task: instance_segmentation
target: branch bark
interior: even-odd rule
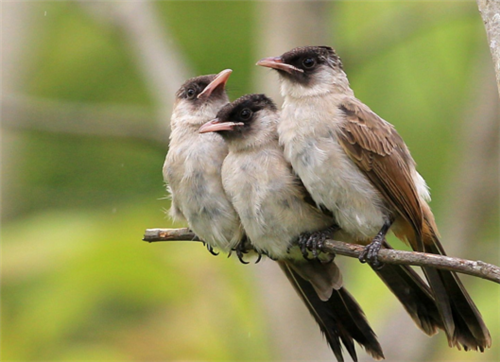
[[[417,266],[428,266],[470,275],[492,281],[500,284],[500,267],[480,261],[476,261],[440,255],[389,249],[381,249],[378,256],[381,262],[389,264],[401,264]],[[144,236],[143,240],[148,242],[171,241],[177,240],[192,241],[200,241],[194,233],[185,227],[178,229],[147,229]],[[326,240],[323,252],[342,255],[355,258],[358,258],[364,248],[363,245],[351,244],[336,240]]]
[[[497,0],[477,0],[478,7],[485,25],[490,50],[494,65],[497,82],[497,87],[500,95],[500,2]]]

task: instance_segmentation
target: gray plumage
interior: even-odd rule
[[[254,94],[245,96],[222,108],[213,122],[208,123],[199,130],[203,132],[218,131],[227,142],[229,151],[222,168],[222,176],[224,188],[239,215],[246,233],[255,249],[276,259],[324,333],[337,359],[343,362],[342,343],[353,359],[357,360],[354,344],[355,340],[364,347],[370,355],[377,359],[383,358],[383,352],[359,305],[343,286],[340,272],[334,261],[305,260],[297,246],[297,239],[303,233],[313,232],[324,229],[334,224],[334,220],[306,201],[307,192],[293,172],[289,163],[285,160],[282,149],[279,144],[276,129],[279,119],[279,115],[273,102],[267,96]]]
[[[236,246],[242,239],[243,231],[235,210],[224,192],[220,175],[223,161],[228,152],[226,144],[220,135],[212,133],[202,134],[198,132],[201,125],[215,117],[220,108],[229,102],[224,86],[231,71],[226,70],[216,75],[203,76],[190,79],[177,92],[171,120],[171,128],[170,143],[163,169],[163,174],[172,198],[172,206],[169,214],[176,220],[186,220],[189,226],[197,236],[211,246],[228,252]]]

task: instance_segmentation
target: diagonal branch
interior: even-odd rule
[[[500,284],[500,267],[480,261],[476,261],[440,255],[389,249],[381,249],[378,255],[378,259],[383,263],[392,264],[401,264],[419,266],[428,266],[451,271],[467,274],[489,280]],[[178,229],[147,229],[144,236],[143,240],[148,242],[169,241],[176,241],[180,240],[189,241],[200,241],[194,233],[185,227]],[[336,240],[327,240],[323,249],[324,252],[358,258],[364,248],[363,245],[351,244]]]

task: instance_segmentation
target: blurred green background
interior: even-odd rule
[[[145,228],[173,226],[164,212],[169,206],[160,170],[167,150],[169,115],[174,91],[186,77],[234,69],[228,87],[232,100],[248,92],[266,92],[279,100],[276,74],[253,65],[261,57],[278,55],[298,45],[327,44],[337,49],[357,96],[398,129],[410,148],[422,174],[432,189],[433,206],[448,254],[499,264],[498,143],[499,106],[492,65],[482,22],[474,1],[447,2],[212,2],[3,2],[2,6],[2,208],[1,351],[3,361],[139,360],[334,360],[313,321],[271,261],[245,266],[226,256],[213,257],[196,243],[147,244],[141,241]],[[463,279],[493,334],[493,348],[483,353],[450,350],[442,333],[429,339],[417,330],[393,297],[369,269],[355,261],[339,257],[347,286],[359,301],[380,338],[387,360],[456,361],[500,361],[500,286],[464,275]],[[360,360],[369,360],[358,347]]]

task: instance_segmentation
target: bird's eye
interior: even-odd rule
[[[315,59],[311,58],[305,58],[302,63],[302,64],[306,69],[310,69],[315,66],[316,62]]]
[[[252,111],[250,109],[246,108],[244,108],[240,113],[240,119],[245,120],[249,120],[252,115]]]
[[[190,88],[186,91],[186,95],[188,99],[193,99],[195,97],[196,93],[194,89],[192,88]]]

